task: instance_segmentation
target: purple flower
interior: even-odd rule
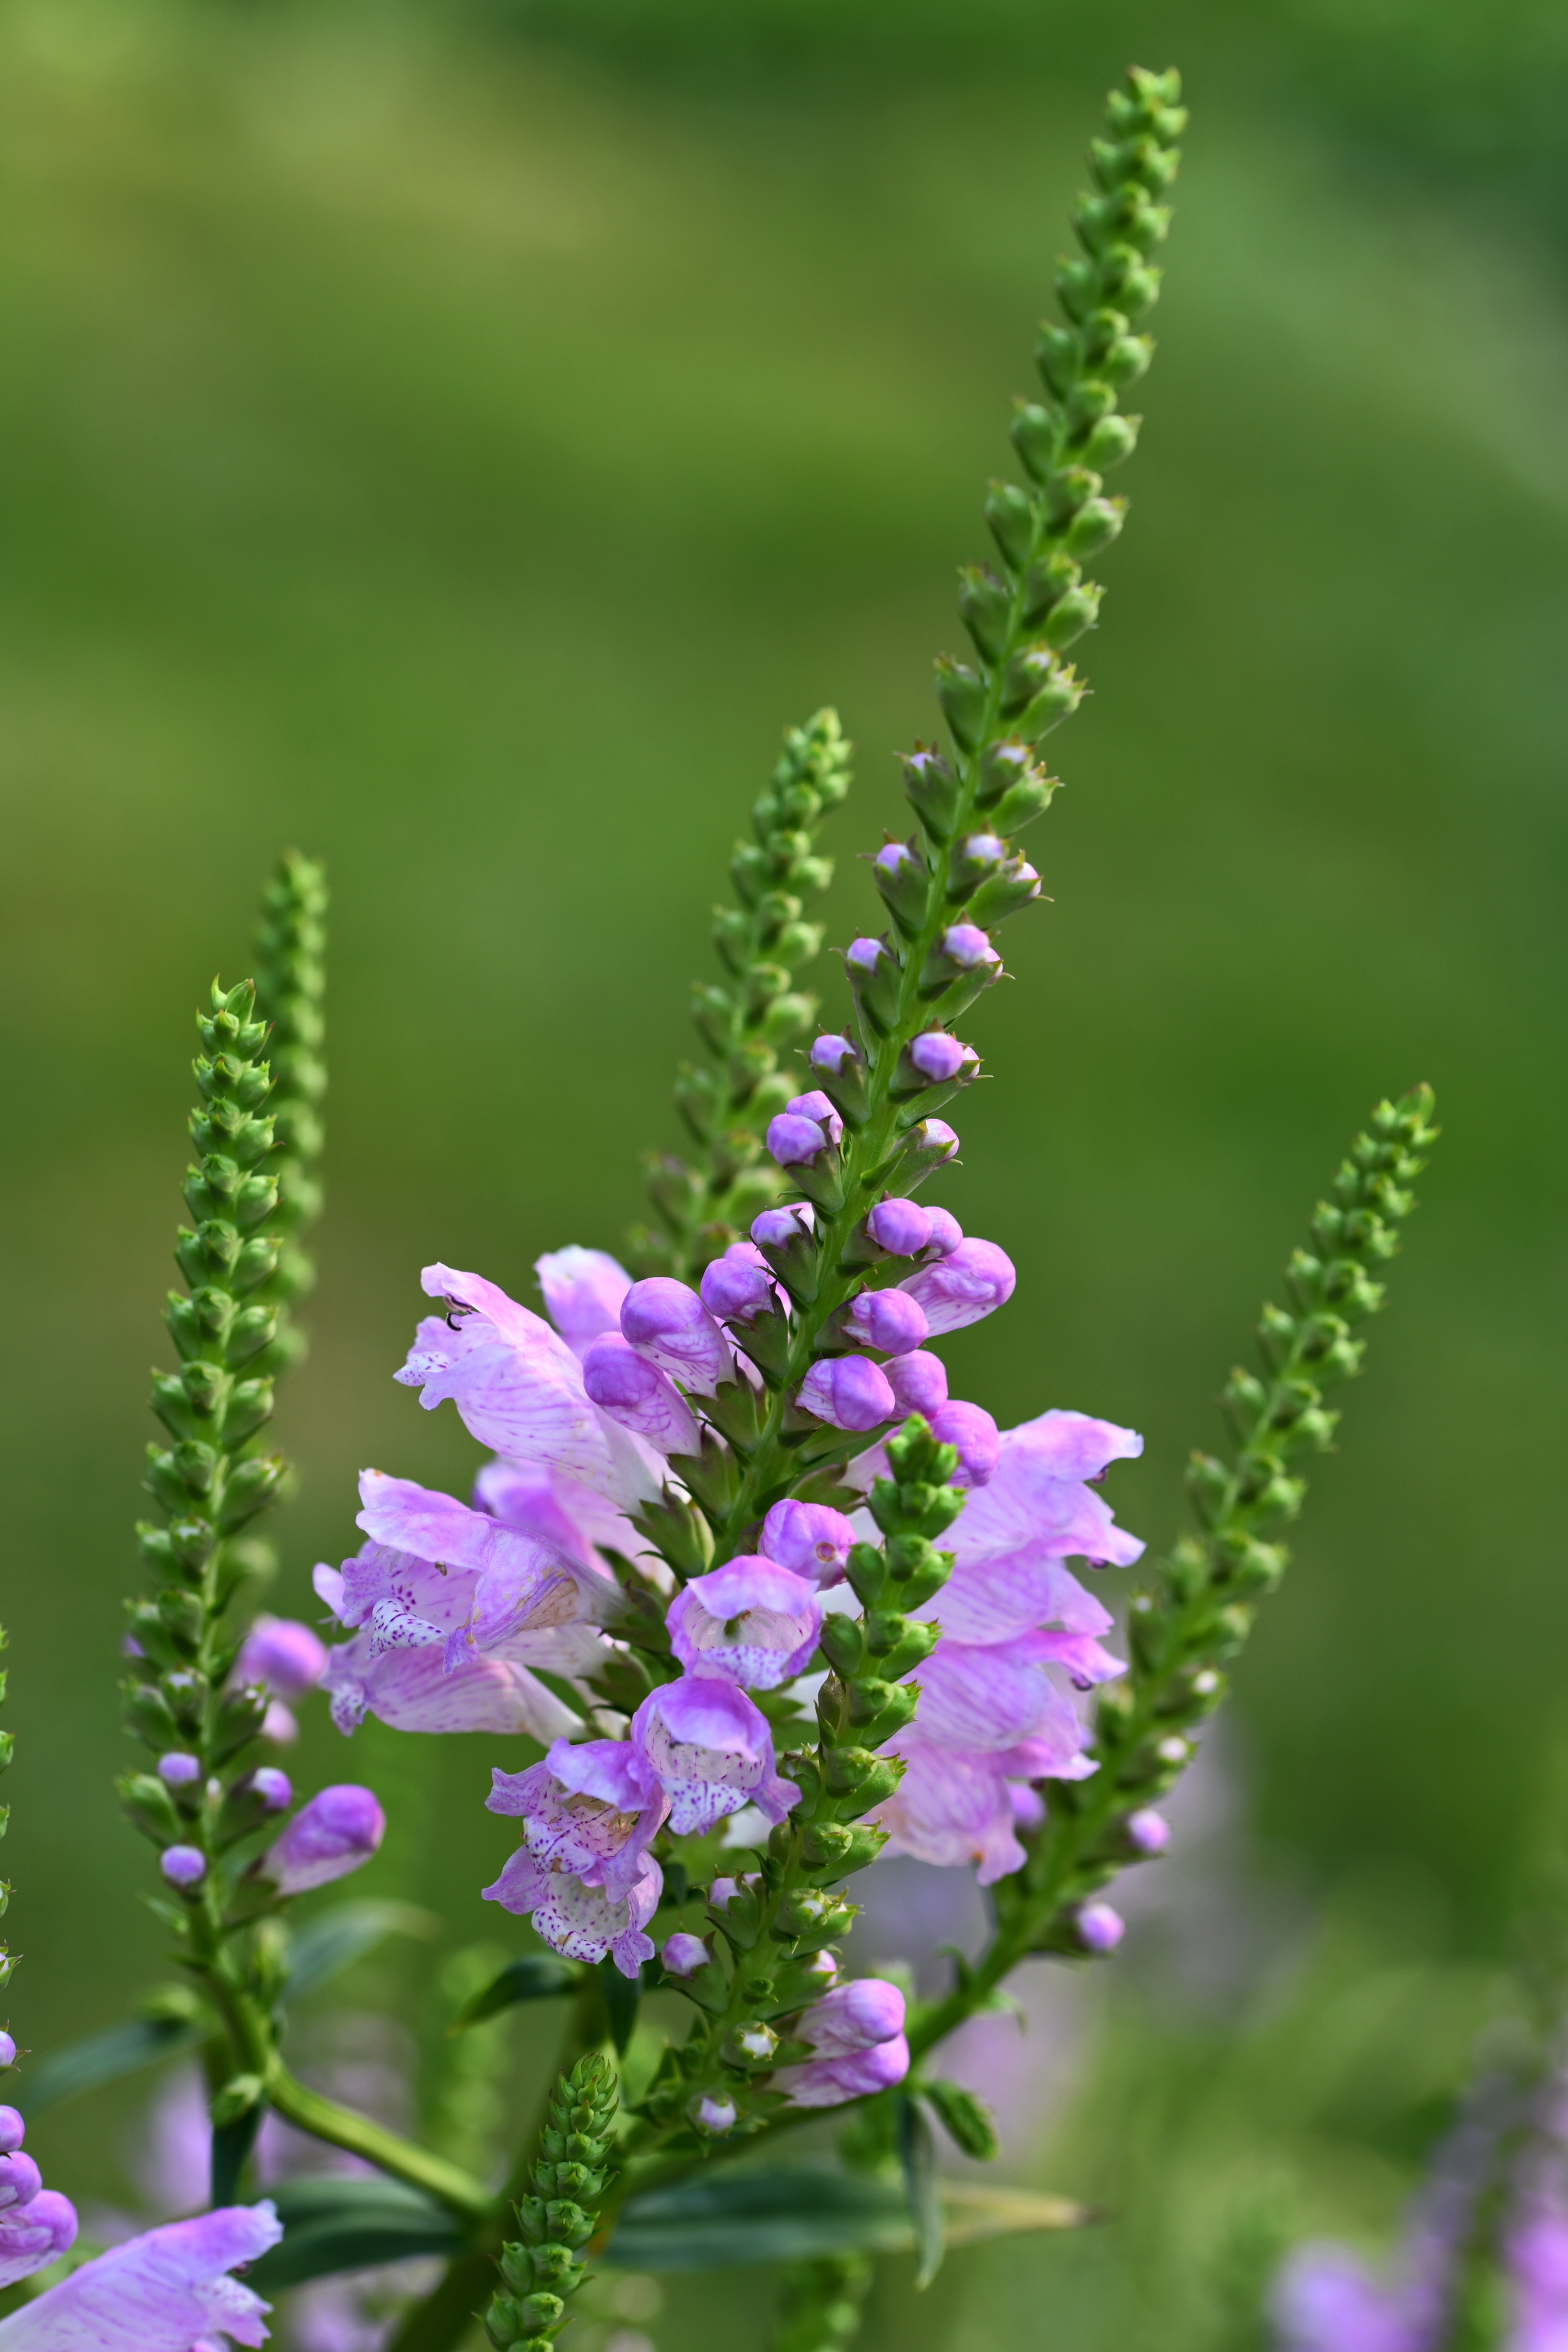
[[[846,962],[853,971],[868,978],[876,974],[879,966],[887,958],[887,951],[880,940],[862,935],[856,939],[846,951]]]
[[[778,2069],[773,2083],[798,2106],[830,2106],[900,2082],[909,2071],[910,2054],[904,2033],[904,2000],[897,1987],[875,1977],[838,1984],[806,2009],[796,2021],[792,2037],[811,2045],[820,2055],[804,2064]]]
[[[615,1898],[625,1896],[637,1878],[641,1859],[668,1811],[666,1797],[645,1756],[628,1741],[597,1740],[574,1746],[562,1738],[553,1743],[543,1761],[515,1775],[494,1769],[487,1811],[522,1818],[524,1851],[542,1868],[571,1873],[591,1885],[602,1885]]]
[[[0,2151],[8,2154],[22,2147],[25,2137],[25,2120],[17,2109],[9,2105],[0,2105]]]
[[[816,1646],[822,1612],[814,1581],[767,1557],[739,1556],[717,1570],[690,1580],[670,1603],[667,1618],[674,1654],[689,1674],[756,1688],[774,1688],[799,1674]]]
[[[563,1957],[595,1964],[610,1955],[623,1975],[634,1979],[656,1948],[642,1929],[656,1911],[662,1888],[662,1872],[654,1858],[646,1853],[638,1857],[636,1875],[626,1894],[616,1895],[605,1885],[591,1885],[564,1868],[541,1863],[524,1846],[511,1856],[496,1882],[481,1894],[517,1916],[529,1916],[540,1937]]]
[[[919,1412],[928,1417],[947,1402],[948,1384],[946,1369],[939,1357],[926,1350],[915,1350],[891,1360],[883,1369],[901,1412]]]
[[[1560,2181],[1542,2180],[1527,2192],[1506,2240],[1507,2265],[1514,2291],[1513,2329],[1508,2340],[1508,2352],[1562,2352],[1568,2342],[1568,2210],[1564,2206]]]
[[[941,1443],[955,1446],[960,1457],[951,1483],[964,1489],[984,1486],[993,1477],[1001,1459],[1001,1439],[994,1419],[981,1407],[963,1402],[942,1402],[928,1414],[933,1436]]]
[[[159,1758],[156,1769],[159,1778],[171,1789],[193,1786],[202,1778],[202,1769],[198,1758],[182,1751],[169,1751]]]
[[[1032,1636],[1018,1636],[1009,1643],[983,1647],[962,1644],[944,1636],[919,1670],[920,1700],[916,1726],[923,1741],[956,1749],[985,1752],[1013,1749],[1022,1741],[1041,1741],[1068,1759],[1077,1755],[1085,1740],[1078,1716],[1049,1678],[1045,1661],[1035,1654]]]
[[[42,2189],[42,2176],[35,2160],[24,2150],[18,2147],[0,2154],[0,2210],[27,2205],[37,2198]]]
[[[509,1460],[559,1470],[623,1507],[651,1496],[658,1491],[661,1471],[635,1436],[598,1411],[585,1391],[582,1370],[572,1348],[544,1321],[483,1278],[437,1264],[423,1269],[422,1283],[427,1293],[453,1303],[445,1316],[427,1318],[419,1327],[415,1346],[396,1379],[421,1389],[421,1403],[429,1411],[449,1397],[473,1436]]]
[[[942,953],[962,971],[973,971],[984,968],[1000,968],[1002,959],[985,932],[973,924],[959,923],[949,927],[942,934],[941,944]]]
[[[285,1701],[301,1699],[319,1685],[327,1664],[327,1650],[312,1629],[302,1622],[264,1614],[258,1617],[247,1633],[232,1673],[237,1685],[260,1685]]]
[[[1131,1565],[1142,1554],[1143,1544],[1117,1527],[1109,1507],[1086,1482],[1100,1475],[1112,1460],[1138,1455],[1143,1442],[1136,1433],[1084,1415],[1053,1411],[1003,1434],[999,1467],[985,1487],[973,1495],[946,1540],[957,1563],[941,1599],[944,1633],[967,1643],[1003,1643],[1053,1620],[1068,1631],[1100,1635],[1110,1628],[1110,1616],[1061,1563],[1075,1553],[1097,1562]]]
[[[932,1337],[952,1331],[984,1318],[1011,1297],[1016,1276],[1012,1262],[995,1244],[973,1238],[961,1242],[949,1255],[906,1278],[901,1287],[922,1306]]]
[[[292,1801],[291,1785],[287,1775],[276,1768],[261,1767],[251,1771],[238,1786],[247,1786],[256,1793],[268,1811],[279,1812],[287,1810]]]
[[[909,1048],[909,1059],[917,1072],[933,1085],[949,1083],[978,1067],[979,1056],[975,1050],[944,1031],[933,1030],[918,1034]]]
[[[753,1242],[736,1242],[702,1272],[700,1296],[711,1315],[721,1319],[747,1322],[777,1306],[779,1294],[766,1260]]]
[[[296,1895],[327,1884],[355,1871],[372,1857],[381,1843],[385,1825],[383,1809],[372,1790],[355,1784],[334,1784],[318,1792],[283,1831],[258,1864],[260,1874],[273,1881],[282,1895]]]
[[[695,2096],[689,2104],[689,2112],[691,2120],[700,2130],[714,2136],[721,2136],[732,2129],[738,2119],[738,2111],[732,2100],[716,2094],[705,2093]]]
[[[919,1348],[928,1335],[926,1318],[920,1305],[901,1288],[860,1291],[847,1307],[843,1318],[845,1333],[862,1345],[873,1347],[894,1357]]]
[[[697,1292],[674,1277],[656,1276],[633,1284],[621,1304],[620,1333],[638,1355],[690,1389],[708,1394],[734,1372],[733,1356],[726,1339]],[[584,1364],[584,1385],[594,1393]]]
[[[812,1047],[809,1059],[812,1067],[837,1076],[847,1065],[852,1066],[861,1060],[858,1049],[850,1038],[840,1034],[828,1034],[817,1037]]]
[[[1120,1914],[1108,1903],[1094,1901],[1082,1906],[1077,1913],[1076,1923],[1079,1936],[1088,1950],[1098,1955],[1107,1955],[1120,1945],[1125,1931],[1125,1925]]]
[[[776,1163],[784,1167],[808,1164],[828,1147],[828,1135],[824,1126],[808,1116],[784,1111],[771,1120],[766,1132],[766,1148]]]
[[[265,2200],[253,2207],[230,2207],[146,2231],[79,2267],[0,2323],[0,2352],[215,2352],[220,2332],[246,2347],[260,2347],[268,2336],[262,2315],[270,2306],[227,2273],[268,2251],[283,2235],[272,2204]],[[68,2246],[75,2234],[75,2216],[61,2243]],[[64,2198],[55,2203],[70,2212]],[[64,2231],[63,2216],[54,2227]]]
[[[696,1453],[700,1444],[698,1425],[689,1409],[668,1377],[635,1350],[621,1335],[616,1334],[600,1337],[587,1350],[583,1362],[583,1384],[590,1401],[625,1428],[634,1432],[664,1454]]]
[[[78,2233],[78,2216],[69,2200],[58,2192],[45,2189],[22,2205],[14,2205],[0,2213],[0,2288],[8,2287],[55,2261],[71,2246]],[[15,2343],[17,2339],[4,2336],[4,2323],[0,2323],[0,2342]]]
[[[1288,2259],[1271,2299],[1282,2352],[1434,2352],[1436,2331],[1430,2315],[1409,2295],[1379,2281],[1349,2249],[1325,2242],[1302,2245]]]
[[[851,1522],[842,1514],[827,1507],[787,1499],[773,1506],[764,1519],[761,1540],[766,1556],[824,1590],[842,1582],[848,1553],[856,1538]]]
[[[188,1844],[177,1843],[164,1850],[160,1858],[160,1868],[164,1878],[172,1885],[184,1892],[200,1884],[206,1874],[207,1862],[200,1849]]]
[[[701,1832],[751,1801],[776,1823],[798,1799],[798,1790],[776,1772],[772,1736],[765,1717],[743,1692],[726,1681],[688,1675],[648,1694],[633,1718],[630,1732],[670,1798],[670,1829],[675,1835]]]
[[[1169,1844],[1172,1832],[1169,1822],[1155,1810],[1144,1808],[1128,1816],[1125,1826],[1129,1841],[1139,1853],[1151,1857],[1163,1853]]]
[[[931,1229],[930,1245],[935,1255],[943,1257],[950,1255],[964,1239],[963,1230],[957,1219],[946,1209],[933,1205],[927,1209]]]
[[[660,1951],[659,1958],[666,1972],[679,1979],[689,1976],[707,1964],[710,1956],[707,1945],[697,1935],[679,1931],[668,1938]]]
[[[909,1199],[889,1199],[879,1202],[867,1218],[867,1232],[879,1247],[894,1255],[914,1256],[929,1246],[931,1236],[931,1213]]]
[[[802,1407],[832,1426],[849,1432],[867,1432],[895,1416],[898,1402],[884,1372],[865,1356],[851,1355],[815,1361],[804,1378],[797,1397]]]
[[[880,1978],[871,1977],[847,1981],[833,1988],[801,2014],[791,2037],[805,2042],[824,2054],[841,2054],[860,2051],[894,2039],[903,2032],[905,2024],[905,1997],[896,1985]]]
[[[785,1114],[806,1118],[822,1127],[832,1148],[837,1149],[842,1140],[843,1121],[829,1096],[820,1090],[811,1090],[790,1099],[785,1105]]]
[[[632,1286],[630,1275],[607,1253],[574,1244],[540,1257],[534,1264],[550,1320],[579,1358],[596,1337],[618,1328],[622,1301]]]
[[[871,1816],[890,1836],[890,1849],[939,1867],[977,1864],[979,1884],[987,1885],[1022,1867],[1026,1856],[1017,1839],[1006,1780],[997,1756],[937,1748],[908,1731],[890,1743],[890,1751],[902,1757],[906,1768],[899,1788]]]

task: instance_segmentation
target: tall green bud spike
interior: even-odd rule
[[[505,2244],[497,2262],[503,2283],[485,2314],[486,2331],[497,2352],[548,2352],[570,2317],[566,2305],[588,2275],[581,2253],[598,2226],[598,2210],[611,2178],[609,2157],[619,2092],[616,2069],[606,2053],[586,2053],[555,2086],[531,2174],[532,2194],[521,2199],[516,2210],[521,2241]]]
[[[647,1155],[647,1188],[664,1233],[639,1228],[630,1237],[631,1255],[640,1273],[671,1272],[694,1280],[783,1190],[779,1174],[763,1154],[762,1139],[769,1121],[804,1085],[779,1069],[779,1054],[812,1027],[818,1000],[796,987],[797,973],[821,951],[821,926],[805,919],[805,907],[828,887],[833,866],[815,850],[816,831],[823,816],[843,801],[849,788],[851,751],[834,711],[825,709],[801,727],[787,730],[770,788],[752,809],[752,840],[739,845],[730,870],[741,906],[716,909],[713,937],[726,974],[725,983],[697,986],[692,1015],[707,1056],[707,1066],[681,1066],[676,1102],[697,1149],[689,1162],[670,1154]]]
[[[183,1186],[191,1223],[180,1229],[175,1254],[187,1290],[171,1294],[165,1317],[179,1369],[153,1375],[153,1406],[171,1442],[149,1447],[147,1483],[168,1523],[138,1527],[142,1557],[160,1590],[129,1608],[134,1673],[125,1688],[127,1728],[157,1754],[176,1748],[196,1758],[201,1770],[175,1797],[148,1775],[131,1776],[121,1787],[132,1820],[159,1846],[195,1845],[215,1865],[226,1842],[221,1802],[205,1793],[214,1773],[229,1777],[262,1727],[265,1694],[224,1690],[243,1633],[232,1605],[247,1580],[270,1571],[269,1551],[246,1531],[278,1496],[288,1465],[260,1442],[274,1408],[274,1380],[301,1351],[289,1326],[289,1302],[308,1287],[311,1271],[300,1240],[320,1202],[312,1170],[319,1154],[324,887],[319,867],[291,854],[268,892],[260,941],[267,1015],[250,980],[227,989],[215,982],[209,1009],[197,1016],[202,1050],[194,1066],[199,1099],[189,1124],[197,1156]],[[210,1872],[200,1900],[216,1895]]]

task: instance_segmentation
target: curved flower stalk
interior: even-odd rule
[[[822,943],[821,927],[805,919],[805,907],[827,888],[834,868],[815,848],[816,827],[848,793],[850,751],[835,712],[825,709],[800,728],[788,729],[769,789],[752,808],[752,841],[739,845],[730,872],[742,907],[716,909],[713,936],[729,983],[695,988],[693,1015],[709,1066],[681,1066],[675,1098],[698,1151],[694,1163],[666,1153],[647,1155],[647,1190],[664,1233],[639,1228],[629,1237],[634,1262],[643,1273],[670,1272],[694,1280],[781,1188],[762,1150],[763,1131],[795,1089],[778,1068],[780,1052],[810,1028],[817,1001],[796,987],[797,971],[816,960]]]

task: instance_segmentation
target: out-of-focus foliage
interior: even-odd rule
[[[1118,1515],[1153,1541],[1177,1520],[1180,1464],[1342,1133],[1379,1094],[1428,1077],[1447,1131],[1375,1360],[1236,1696],[1258,1816],[1306,1890],[1391,1868],[1426,1889],[1419,1944],[1399,1962],[1440,1970],[1497,1947],[1515,1872],[1520,1792],[1568,1654],[1558,1459],[1565,1254],[1561,993],[1568,484],[1562,21],[1547,6],[1028,7],[1021,0],[13,0],[0,12],[0,923],[7,1618],[19,1738],[7,1871],[26,1956],[10,1999],[41,2049],[117,2016],[137,1939],[150,1976],[158,1938],[119,1829],[116,1600],[128,1573],[198,991],[237,967],[256,889],[284,843],[327,859],[338,912],[330,1207],[310,1361],[284,1404],[279,1440],[304,1470],[275,1604],[304,1614],[314,1559],[352,1548],[353,1475],[364,1463],[461,1487],[473,1460],[449,1416],[426,1417],[390,1381],[418,1307],[417,1265],[438,1255],[526,1291],[530,1261],[568,1239],[610,1244],[637,1211],[637,1151],[675,1140],[664,1076],[684,1051],[689,975],[780,728],[828,699],[859,746],[862,782],[837,821],[830,940],[865,908],[852,854],[901,811],[891,750],[931,733],[930,653],[955,645],[953,568],[980,551],[976,482],[1005,464],[1007,395],[1028,385],[1027,351],[1099,95],[1129,55],[1183,66],[1195,114],[1129,527],[1092,647],[1096,698],[1065,738],[1046,886],[1056,904],[1017,947],[981,1041],[1005,1081],[964,1106],[964,1165],[942,1196],[1016,1255],[1017,1302],[953,1347],[955,1382],[1005,1420],[1070,1403],[1138,1425],[1149,1451],[1118,1475]],[[1049,2181],[1128,2215],[1121,2236],[957,2256],[919,2306],[879,2289],[889,2343],[1032,2340],[1045,2282],[1078,2315],[1061,2352],[1112,2343],[1134,2276],[1159,2280],[1163,2234],[1308,2130],[1275,2063],[1289,2038],[1198,2034],[1120,2005],[1090,2126],[1062,2142]],[[428,1906],[452,1922],[449,1952],[495,1930],[476,1902],[505,1844],[479,1808],[495,1743],[454,1740],[427,1760],[370,1727],[346,1755],[318,1717],[304,1736],[379,1789],[392,1825],[367,1893]],[[143,2091],[60,2106],[38,2126],[40,2160],[89,2200],[125,2196],[123,2119]],[[1404,2179],[1354,2119],[1334,2125],[1334,2226],[1376,2230]],[[444,1948],[394,1946],[363,1963],[349,1997],[416,1996]]]

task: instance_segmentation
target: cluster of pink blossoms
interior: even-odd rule
[[[630,1516],[680,1483],[671,1460],[699,1451],[708,1400],[727,1381],[759,1381],[747,1345],[792,1312],[778,1272],[813,1239],[814,1210],[802,1202],[767,1212],[691,1286],[666,1276],[636,1282],[605,1253],[569,1246],[537,1262],[548,1321],[479,1276],[437,1264],[421,1279],[444,1311],[423,1321],[399,1377],[430,1410],[447,1399],[493,1457],[478,1475],[472,1505],[372,1470],[361,1479],[361,1552],[316,1574],[317,1591],[351,1637],[330,1652],[322,1684],[345,1733],[370,1713],[405,1730],[524,1732],[550,1744],[544,1760],[518,1774],[496,1770],[489,1808],[519,1820],[522,1842],[486,1896],[526,1916],[556,1951],[636,1973],[655,1949],[647,1930],[663,1890],[655,1837],[701,1833],[748,1805],[778,1822],[798,1793],[779,1773],[769,1723],[751,1694],[779,1689],[811,1669],[825,1610],[845,1604],[850,1546],[877,1536],[869,1515],[784,1500],[766,1514],[752,1551],[689,1581],[668,1600],[668,1624],[678,1676],[653,1688],[629,1721],[604,1713],[587,1684],[614,1644],[622,1599],[604,1551],[636,1559],[668,1593],[672,1581]],[[1022,1865],[1017,1826],[1041,1817],[1040,1782],[1094,1770],[1072,1694],[1124,1670],[1100,1644],[1111,1620],[1064,1563],[1130,1564],[1142,1551],[1091,1488],[1110,1462],[1142,1451],[1134,1433],[1073,1412],[1052,1412],[1004,1434],[983,1408],[948,1397],[946,1368],[928,1342],[984,1318],[1012,1295],[1014,1268],[995,1244],[967,1237],[948,1211],[894,1197],[875,1205],[862,1229],[867,1254],[898,1278],[863,1286],[829,1321],[793,1403],[826,1425],[867,1439],[846,1479],[868,1493],[889,1425],[917,1411],[959,1455],[955,1480],[970,1496],[947,1542],[958,1565],[929,1611],[942,1631],[918,1679],[918,1716],[894,1743],[905,1777],[878,1816],[894,1848],[936,1864],[978,1864],[984,1883]],[[847,2097],[901,2061],[895,1993],[878,1991],[877,2033],[849,2048],[841,2036],[868,2027],[826,1975],[820,2071],[802,2067],[797,2098]],[[838,1153],[843,1122],[825,1092],[797,1096],[768,1130],[774,1160],[798,1175]],[[967,1074],[973,1051],[939,1031],[917,1041],[937,1077]],[[917,1132],[924,1167],[952,1156],[957,1138],[931,1119]],[[827,1036],[812,1057],[830,1082],[854,1047]],[[666,1967],[681,1969],[679,1936],[666,1946]]]

